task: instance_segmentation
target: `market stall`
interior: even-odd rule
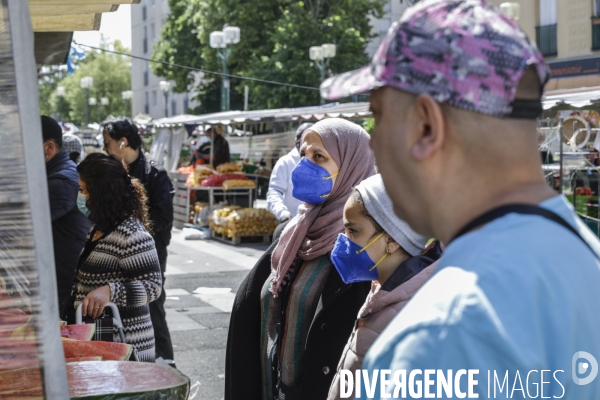
[[[40,118],[31,118],[39,114],[36,62],[33,49],[41,43],[48,48],[35,52],[39,63],[64,63],[70,48],[72,31],[98,29],[102,13],[116,10],[118,4],[140,2],[136,0],[117,0],[91,5],[84,0],[36,1],[7,0],[0,3],[0,48],[2,52],[0,66],[3,83],[3,95],[0,99],[3,117],[0,124],[4,150],[0,155],[0,233],[2,240],[0,255],[0,399],[39,399],[66,400],[70,398],[118,399],[187,399],[190,391],[189,379],[171,367],[148,363],[128,362],[133,348],[128,343],[91,340],[94,324],[65,325],[60,322],[47,180],[42,150],[43,145]],[[52,43],[55,37],[59,43]]]
[[[331,117],[342,117],[352,119],[361,119],[370,116],[369,103],[335,103],[322,106],[252,111],[231,111],[198,116],[184,115],[153,121],[156,136],[151,148],[151,157],[160,162],[170,171],[176,190],[174,201],[174,226],[178,228],[189,227],[210,229],[208,236],[234,244],[239,244],[243,238],[254,237],[266,242],[278,223],[265,209],[254,210],[256,200],[265,199],[271,170],[276,161],[294,147],[296,127],[301,123]],[[181,165],[179,157],[184,141],[184,132],[202,134],[207,128],[216,126],[225,131],[232,162],[213,169],[210,165],[180,166],[175,173],[176,165]],[[219,214],[220,209],[230,209],[230,215]],[[211,152],[213,148],[213,142],[209,141]]]
[[[600,214],[598,204],[598,195],[600,191],[600,168],[597,164],[600,147],[600,102],[600,87],[566,89],[546,92],[543,99],[544,114],[538,122],[538,134],[544,171],[549,184],[571,201],[577,213],[596,234],[600,236]]]

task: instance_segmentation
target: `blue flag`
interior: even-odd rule
[[[74,70],[72,64],[72,57],[73,55],[77,56],[78,59],[82,59],[85,57],[85,53],[82,51],[78,51],[75,47],[71,46],[67,61],[68,75],[73,75]]]

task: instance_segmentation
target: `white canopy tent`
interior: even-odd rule
[[[239,135],[232,135],[227,138],[229,142],[231,154],[239,154],[241,159],[258,157],[277,158],[292,148],[294,140],[295,130],[286,130],[267,134],[255,135],[246,130],[246,125],[266,123],[281,123],[298,121],[298,125],[303,122],[316,122],[324,118],[363,118],[370,117],[369,102],[359,103],[335,103],[319,106],[248,111],[231,111],[208,114],[198,116],[190,115],[181,115],[173,117],[154,120],[152,124],[156,130],[156,135],[150,151],[151,157],[158,161],[169,171],[174,171],[177,167],[181,150],[185,137],[185,130],[184,125],[221,125],[242,128]]]

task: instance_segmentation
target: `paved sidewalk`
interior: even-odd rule
[[[233,246],[213,241],[187,241],[182,238],[180,231],[174,230],[169,250],[165,285],[167,298],[166,303],[167,319],[173,342],[177,367],[191,379],[192,384],[199,382],[200,386],[195,400],[221,400],[224,395],[224,386],[225,350],[230,314],[236,292],[241,282],[267,247],[265,244]],[[200,287],[206,288],[202,294],[193,293]],[[226,288],[220,291],[214,288]]]

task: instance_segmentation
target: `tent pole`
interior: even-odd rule
[[[39,288],[32,288],[35,297],[34,310],[38,311],[33,317],[36,334],[44,394],[45,399],[69,400],[69,391],[63,350],[57,318],[59,314],[51,223],[46,174],[43,158],[43,143],[40,117],[32,118],[39,115],[36,63],[34,57],[34,40],[29,11],[28,2],[21,0],[6,0],[0,8],[8,8],[8,17],[4,16],[9,28],[8,36],[11,42],[17,95],[18,119],[21,136],[27,190],[24,207],[28,207],[31,215],[31,231],[30,238],[34,254],[31,263],[36,264],[39,281]]]

